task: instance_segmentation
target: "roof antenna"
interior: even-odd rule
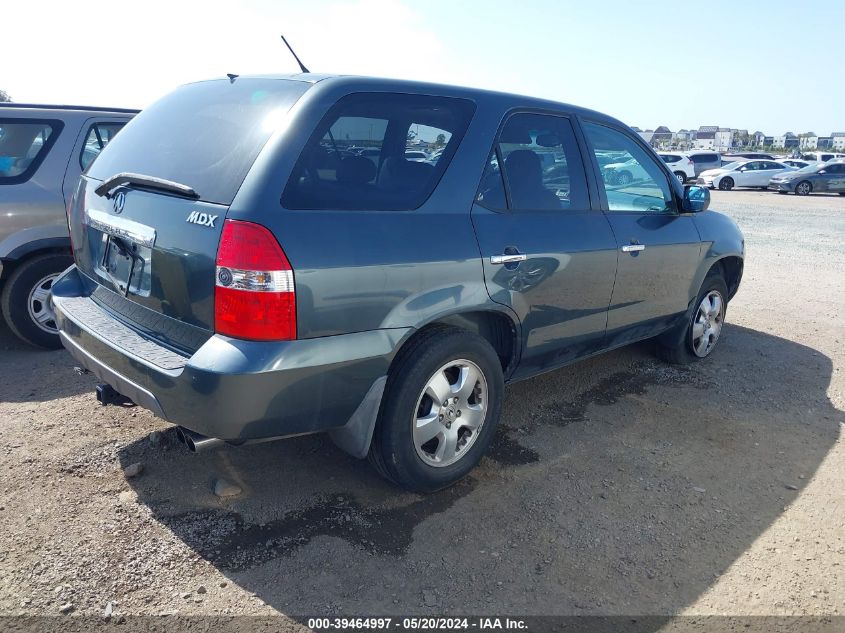
[[[234,83],[235,79],[236,79],[240,76],[239,75],[231,73],[227,73],[227,77],[229,78],[230,82],[230,83]]]
[[[296,54],[284,36],[285,35],[281,35],[281,38],[295,59],[303,73],[311,73],[305,66]]]

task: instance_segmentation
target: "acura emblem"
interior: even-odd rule
[[[115,197],[113,203],[113,209],[116,214],[120,214],[123,211],[125,202],[125,192],[119,192]]]

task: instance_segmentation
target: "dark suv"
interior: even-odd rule
[[[4,103],[0,107],[0,291],[0,304],[3,316],[14,333],[30,344],[50,348],[61,348],[55,323],[47,301],[51,284],[60,273],[72,264],[66,210],[80,175],[111,139],[137,111],[98,107]]]
[[[407,488],[428,492],[465,476],[490,446],[501,410],[504,385],[637,340],[656,338],[661,352],[678,363],[708,356],[717,344],[728,303],[741,281],[744,239],[731,219],[706,209],[710,193],[694,186],[684,190],[655,153],[626,125],[598,113],[549,101],[462,88],[397,81],[307,75],[243,78],[188,84],[140,113],[104,151],[80,183],[69,212],[76,265],[53,285],[53,302],[62,340],[73,356],[114,390],[179,426],[179,437],[195,450],[221,443],[237,444],[325,431],[349,454],[369,458],[382,475]],[[603,181],[598,155],[636,163],[631,181],[613,184]],[[437,157],[427,162],[409,162],[404,155],[409,146]]]

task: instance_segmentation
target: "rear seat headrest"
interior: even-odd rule
[[[337,171],[337,181],[348,184],[365,184],[370,182],[375,178],[377,171],[375,164],[367,158],[359,156],[345,158],[341,161]]]

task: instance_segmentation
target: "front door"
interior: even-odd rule
[[[606,217],[591,207],[583,161],[570,119],[564,116],[517,112],[509,117],[491,154],[472,214],[472,218],[480,246],[487,289],[493,300],[511,308],[520,319],[522,328],[522,359],[516,377],[556,367],[573,359],[601,349],[617,263],[616,242]]]
[[[586,120],[583,125],[586,138],[599,163],[611,154],[618,161],[635,161],[638,178],[622,183],[618,179],[606,178],[602,180],[605,212],[615,235],[618,251],[618,268],[608,317],[606,346],[613,346],[659,333],[684,312],[699,290],[691,286],[700,261],[700,238],[692,217],[680,214],[667,175],[652,154],[637,140],[623,130]]]

